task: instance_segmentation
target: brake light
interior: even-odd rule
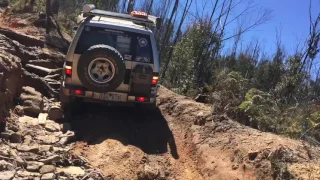
[[[142,102],[146,101],[145,100],[145,97],[137,97],[137,101]]]
[[[152,80],[152,85],[156,85],[158,83],[158,79],[160,79],[156,76],[154,76]]]
[[[65,69],[65,74],[71,76],[72,74],[72,70],[71,66],[66,66]]]
[[[84,93],[84,91],[80,90],[75,90],[75,94],[78,95],[83,95]]]

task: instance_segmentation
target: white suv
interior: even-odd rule
[[[158,86],[159,70],[159,60],[157,46],[152,28],[159,28],[161,23],[161,19],[153,16],[148,15],[144,12],[134,11],[129,14],[125,14],[117,13],[96,9],[94,5],[84,5],[82,14],[78,18],[78,24],[71,44],[68,50],[64,66],[63,77],[61,82],[60,101],[64,106],[68,105],[78,98],[84,101],[95,101],[114,102],[131,103],[155,107]]]

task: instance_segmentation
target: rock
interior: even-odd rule
[[[23,145],[27,145],[28,146],[33,143],[33,141],[32,136],[28,135],[24,136],[24,138]]]
[[[15,159],[16,164],[17,162],[17,166],[24,167],[28,166],[27,165],[27,162],[20,157],[21,156],[16,156]]]
[[[32,117],[26,116],[22,116],[24,117],[19,117],[18,121],[21,123],[26,124],[28,126],[35,126],[39,124],[38,119]]]
[[[7,131],[5,132],[1,132],[0,134],[0,138],[1,138],[8,141],[9,139],[10,141],[10,137],[13,132],[11,131]]]
[[[23,179],[28,179],[28,180],[32,178],[33,180],[36,179],[36,178],[41,176],[41,174],[36,172],[31,172],[24,170],[18,170],[16,174],[17,174],[17,176],[25,178]]]
[[[31,161],[30,163],[29,161],[26,169],[31,172],[36,172],[45,164],[41,162]]]
[[[60,137],[62,137],[59,142],[59,144],[64,145],[65,145],[69,142],[73,140],[75,137],[75,133],[72,131],[66,131],[68,132],[64,134]]]
[[[34,133],[31,129],[23,129],[22,133],[21,134],[23,137],[28,136],[34,136],[35,135],[35,131]],[[37,134],[39,133],[38,131]]]
[[[14,170],[15,167],[10,163],[7,162],[3,160],[0,160],[0,171],[10,170]]]
[[[40,146],[39,147],[39,152],[48,152],[53,150],[53,147],[50,145],[42,145]]]
[[[160,172],[159,173],[159,168],[155,167],[145,164],[144,167],[143,171],[139,171],[137,175],[138,175],[138,179],[155,179],[159,176]]]
[[[38,116],[38,120],[40,125],[44,125],[46,123],[48,116],[48,114],[46,113],[40,113]]]
[[[194,124],[196,125],[200,125],[201,126],[205,125],[206,121],[206,120],[202,111],[200,111],[196,116],[194,120]]]
[[[35,59],[37,60],[32,60],[28,61],[28,64],[33,64],[31,65],[39,66],[50,69],[55,69],[59,67],[60,67],[62,66],[57,66],[56,64],[51,61],[53,60],[47,59]],[[57,80],[59,80],[58,78]],[[44,14],[45,16],[45,13]]]
[[[37,161],[39,157],[37,156],[39,155],[31,152],[23,152],[25,153],[21,153],[21,155],[20,155],[22,159],[26,160],[27,161]]]
[[[39,172],[42,174],[51,173],[55,172],[56,168],[54,165],[44,165],[40,168]]]
[[[58,155],[53,155],[49,157],[48,158],[39,160],[39,161],[44,163],[45,164],[50,164],[54,162],[57,162],[61,160],[61,157]]]
[[[7,156],[5,157],[9,156],[9,150],[5,148],[4,149],[0,149],[0,156]]]
[[[59,138],[53,135],[47,135],[43,136],[37,136],[36,138],[37,140],[41,140],[43,143],[48,145],[49,144],[53,144],[59,141]]]
[[[207,103],[209,98],[209,95],[199,94],[198,94],[196,98],[194,100],[197,102],[203,103]]]
[[[63,135],[64,134],[60,131],[56,132],[54,132],[51,134],[57,137],[62,137]]]
[[[16,133],[12,133],[10,136],[10,142],[13,143],[21,143],[22,141],[21,135],[19,133],[15,132]]]
[[[82,168],[74,166],[68,166],[70,167],[61,168],[57,168],[57,172],[60,173],[64,173],[70,176],[76,177],[79,176],[83,176],[85,175],[85,171]]]
[[[9,153],[13,158],[14,156],[15,161],[17,164],[17,166],[26,167],[27,165],[27,164],[24,159],[23,159],[19,156],[17,154],[15,150],[11,149],[10,148]]]
[[[59,120],[63,118],[63,112],[59,106],[53,106],[49,108],[48,113],[48,118],[51,120],[55,121]]]
[[[53,173],[46,173],[48,174],[44,174],[41,176],[41,180],[54,180],[55,178],[55,174]]]
[[[53,147],[53,151],[56,153],[64,153],[69,151],[71,149],[67,148],[55,147]]]
[[[45,129],[50,132],[59,132],[60,131],[60,127],[59,124],[58,124],[54,122],[47,121],[45,124]]]
[[[69,141],[69,137],[63,137],[63,139],[62,137],[58,143],[62,145],[66,145]]]
[[[255,159],[258,155],[259,152],[257,151],[252,151],[248,152],[248,156],[249,160],[252,160],[250,161],[254,160],[255,160]]]
[[[70,178],[63,176],[60,175],[59,178],[61,180],[69,180]],[[89,180],[91,179],[86,179]]]
[[[23,145],[19,145],[18,147],[17,145],[17,150],[21,152],[30,152],[37,153],[39,150],[38,146],[32,145],[34,146]]]
[[[5,41],[10,40],[5,36],[1,34],[0,35],[0,68],[1,76],[0,85],[1,89],[0,94],[0,112],[5,113],[4,115],[7,117],[9,114],[9,109],[13,108],[14,104],[14,101],[15,97],[19,97],[20,96],[23,82],[22,75],[22,68],[21,61],[18,57],[14,56],[5,50],[5,47],[7,47],[7,42]],[[0,7],[6,5],[8,1],[6,0],[0,0]]]
[[[0,179],[3,180],[12,180],[14,177],[16,173],[17,172],[13,170],[11,171],[4,171],[0,172]]]
[[[23,106],[19,105],[18,105],[14,108],[13,113],[21,117],[24,115],[24,110]]]
[[[71,131],[71,124],[69,123],[65,123],[61,124],[61,127],[60,127],[63,133],[66,133],[67,131]]]
[[[232,166],[232,170],[235,170],[239,168],[239,165],[237,164],[233,164]]]
[[[32,87],[27,86],[22,88],[22,93],[20,97],[20,98],[23,102],[24,112],[26,115],[34,117],[38,117],[39,113],[42,113],[44,106],[44,101],[42,97],[42,94],[37,91]]]
[[[8,129],[14,132],[18,132],[19,131],[19,127],[13,124],[9,123],[8,122],[7,127]]]

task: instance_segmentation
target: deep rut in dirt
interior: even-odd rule
[[[74,112],[71,124],[77,136],[77,142],[75,148],[74,153],[86,157],[95,166],[101,169],[105,176],[116,177],[115,179],[194,179],[195,176],[199,176],[195,179],[200,179],[199,175],[195,169],[190,166],[190,159],[186,159],[180,160],[179,151],[176,140],[166,120],[159,109],[152,111],[145,111],[137,108],[129,107],[111,107],[95,104],[83,104],[78,110]],[[186,166],[185,162],[189,163]]]

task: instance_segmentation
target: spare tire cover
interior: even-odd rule
[[[100,92],[113,91],[123,82],[125,74],[125,63],[120,53],[114,48],[110,46],[104,45],[94,45],[82,54],[79,60],[77,70],[78,76],[82,84],[88,89],[95,92]]]

